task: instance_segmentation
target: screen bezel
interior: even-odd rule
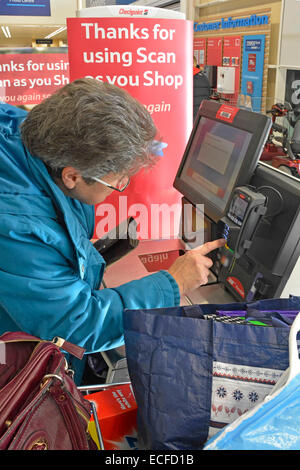
[[[224,105],[211,101],[204,100],[200,107],[188,142],[181,162],[176,175],[173,186],[192,204],[204,204],[204,213],[216,223],[227,212],[231,199],[235,187],[248,184],[252,176],[262,152],[270,131],[272,123],[271,118],[262,114],[256,113],[242,109],[239,109],[235,115],[232,122],[217,118],[218,110]],[[202,117],[206,117],[214,121],[219,122],[244,131],[251,133],[252,135],[241,166],[233,185],[231,194],[229,194],[228,200],[223,212],[207,198],[202,195],[181,178],[182,172],[189,154],[190,149],[199,124]]]

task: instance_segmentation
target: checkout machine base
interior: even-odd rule
[[[105,272],[103,280],[103,287],[113,288],[134,280],[144,277],[162,269],[168,269],[178,255],[186,250],[186,244],[181,239],[174,239],[172,240],[141,241],[135,249],[127,255],[109,266]],[[236,302],[236,299],[224,288],[222,284],[218,283],[215,276],[212,271],[207,284],[195,290],[187,295],[181,297],[180,305],[185,306],[199,304],[209,304],[213,303],[222,304]],[[122,383],[130,381],[127,367],[125,347],[122,347],[101,353],[104,360],[108,367],[106,383]]]

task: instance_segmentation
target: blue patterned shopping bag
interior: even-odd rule
[[[140,449],[167,450],[185,450],[202,449],[206,441],[222,428],[233,421],[260,402],[268,395],[288,365],[288,343],[289,327],[257,326],[253,324],[224,323],[206,319],[206,316],[220,310],[232,311],[236,310],[243,311],[250,309],[248,304],[235,303],[223,305],[202,305],[146,310],[126,310],[124,316],[124,325],[127,363],[138,407],[138,432]],[[264,301],[250,305],[250,308],[263,311],[300,311],[300,298],[291,297],[287,299]]]
[[[300,450],[300,365],[297,336],[300,329],[300,314],[298,314],[291,327],[289,337],[289,367],[281,376],[276,385],[264,399],[264,400],[232,423],[227,426],[208,441],[203,449],[208,450]]]

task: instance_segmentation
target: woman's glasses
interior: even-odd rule
[[[130,182],[130,178],[127,176],[123,176],[125,177],[122,177],[116,186],[112,186],[112,185],[106,182],[101,179],[94,177],[92,179],[110,188],[119,192],[123,192],[126,189]]]

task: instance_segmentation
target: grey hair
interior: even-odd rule
[[[88,179],[94,177],[100,178],[109,173],[122,174],[133,174],[143,167],[150,167],[156,161],[156,157],[151,154],[151,144],[157,132],[156,128],[149,113],[144,106],[124,90],[114,85],[97,81],[93,79],[86,78],[73,81],[62,88],[32,109],[28,114],[21,126],[21,133],[23,142],[31,154],[41,159],[47,166],[56,171],[68,166],[72,166],[79,170],[82,176]]]

